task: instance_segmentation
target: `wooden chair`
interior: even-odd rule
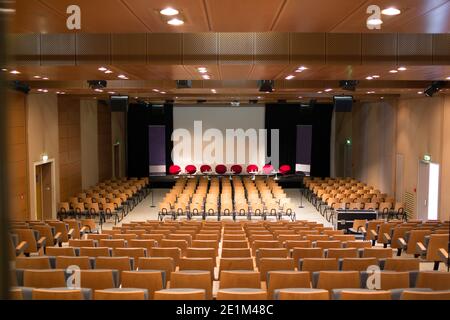
[[[201,289],[190,289],[186,288],[180,289],[170,288],[172,289],[159,290],[154,293],[154,300],[205,300],[205,290]]]
[[[217,300],[267,300],[267,291],[259,289],[243,288],[242,289],[236,288],[231,289],[220,289],[217,294]]]
[[[220,281],[219,285],[220,289],[233,288],[252,288],[261,289],[260,276],[260,272],[250,271],[221,271],[220,276]]]
[[[212,299],[212,286],[211,275],[209,271],[179,271],[177,272],[173,272],[171,278],[171,288],[186,288],[201,289],[205,290],[205,297],[208,301]]]
[[[148,290],[149,299],[153,299],[155,291],[161,290],[165,287],[165,283],[163,283],[163,277],[161,271],[123,271],[122,274],[122,288],[139,288]]]

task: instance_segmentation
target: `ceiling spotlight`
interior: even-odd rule
[[[99,92],[101,93],[104,91],[101,89],[94,89],[95,92]]]
[[[293,75],[289,75],[285,77],[286,80],[290,80],[296,77]]]
[[[375,79],[381,77],[378,75],[372,75],[372,79],[373,77]]]
[[[202,78],[206,80],[209,80],[210,78],[210,76],[208,75],[202,75]]]
[[[203,73],[207,73],[207,68],[205,67],[199,67],[198,69],[197,67],[198,72]]]
[[[45,80],[49,80],[49,78],[48,77],[44,77],[41,79]]]
[[[211,89],[211,92],[215,94],[216,93],[217,93],[216,89]]]
[[[372,25],[375,26],[380,25],[384,22],[380,19],[376,18],[371,18],[373,19],[369,19],[367,22],[368,25]]]
[[[392,70],[389,71],[389,72],[394,74],[397,73],[398,73],[398,71],[394,69]]]
[[[418,91],[417,94],[421,95],[422,93],[423,95],[423,91]]]
[[[368,76],[367,78],[366,76],[366,80],[373,80],[373,77],[372,76]]]
[[[184,21],[180,19],[176,18],[174,18],[172,19],[167,22],[169,25],[178,26],[183,25],[184,23]]]
[[[151,91],[158,92],[160,91],[158,89],[154,89]]]
[[[42,77],[37,75],[36,76],[32,76],[34,77],[32,78],[39,79]]]
[[[110,74],[114,72],[110,70],[106,70],[105,73],[106,74]]]
[[[161,94],[166,94],[166,92],[164,91],[160,91]]]
[[[127,76],[120,74],[122,75],[118,75],[118,78],[126,80],[129,78]]]
[[[160,14],[167,16],[173,16],[179,14],[179,11],[176,9],[169,7],[166,8],[161,10],[160,9]]]
[[[50,92],[46,89],[42,90],[43,93],[47,93]]]
[[[109,91],[111,92],[107,92],[112,95],[116,94],[117,93],[113,91]]]
[[[323,91],[319,91],[316,93],[321,94],[323,93]]]
[[[359,81],[355,80],[343,80],[339,82],[339,85],[342,89],[350,91],[355,91],[356,87],[359,83]]]
[[[402,66],[403,67],[400,67],[396,70],[400,71],[404,71],[408,69],[407,68]]]
[[[13,70],[9,72],[12,74],[16,74],[14,75],[20,74],[20,72],[16,70]]]
[[[367,94],[374,94],[376,92],[374,91],[368,91]]]
[[[104,67],[99,67],[98,70],[102,72],[109,70],[108,69]]]
[[[5,72],[9,71],[5,68],[2,68],[1,71]]]
[[[302,96],[298,96],[298,99],[302,99],[303,97]]]
[[[424,92],[426,96],[431,97],[436,93],[438,92],[447,85],[447,82],[445,81],[434,81]]]
[[[394,7],[388,7],[390,8],[383,9],[381,13],[385,15],[392,16],[394,16],[400,14],[401,12],[400,10]]]
[[[334,89],[329,88],[324,90],[326,92],[330,92]]]
[[[300,66],[300,68],[299,66],[297,70],[299,70],[303,71],[308,69],[308,68],[304,66]]]
[[[450,80],[450,76],[449,76],[445,79]]]

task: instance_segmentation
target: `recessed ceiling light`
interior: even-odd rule
[[[114,72],[110,70],[106,70],[105,73],[106,74],[110,74]]]
[[[124,75],[118,75],[118,78],[123,79],[128,79],[128,77]]]
[[[308,69],[308,68],[304,66],[300,66],[299,68],[298,66],[298,70],[302,70],[303,71]]]
[[[49,80],[49,78],[48,77],[44,77],[41,79],[45,80]]]
[[[210,76],[208,75],[202,75],[202,78],[206,80],[209,80],[210,78]]]
[[[38,92],[42,92],[44,90],[42,89],[37,89]]]
[[[60,94],[64,95],[65,94],[67,93],[65,92],[60,92]]]
[[[20,74],[20,72],[16,70],[13,70],[9,72],[12,74]]]
[[[32,76],[34,77],[32,78],[39,79],[42,77],[37,75],[36,76]]]
[[[397,73],[398,71],[394,69],[389,71],[391,73]]]
[[[46,89],[42,90],[43,93],[47,93],[50,92]]]
[[[206,73],[207,72],[207,68],[205,67],[201,67],[197,68],[198,72],[202,73]]]
[[[159,92],[162,94],[166,94],[166,92],[164,91]]]
[[[259,96],[258,95],[257,99],[261,99],[263,97]]]
[[[449,76],[445,79],[450,80],[450,76]]]
[[[319,94],[320,94],[324,93],[321,91],[316,92]]]
[[[380,96],[380,99],[384,99],[383,95],[381,98]]]
[[[217,93],[216,89],[211,89],[212,94],[213,93]]]
[[[400,67],[396,70],[400,71],[404,71],[408,69],[407,68],[402,66],[403,67]]]
[[[169,25],[178,26],[183,25],[184,23],[184,21],[180,19],[176,18],[174,18],[172,19],[167,22]]]
[[[373,77],[375,79],[381,77],[378,75],[372,75],[372,79]]]
[[[112,94],[117,94],[115,93],[117,92],[111,91],[107,93],[114,95]]]
[[[2,68],[1,71],[5,72],[9,71],[5,68]]]
[[[374,91],[368,91],[367,94],[374,94],[376,92]]]
[[[171,16],[179,14],[179,11],[176,9],[169,7],[166,8],[161,10],[160,9],[160,14],[167,16]]]
[[[299,95],[298,99],[302,99],[304,97],[300,96]]]
[[[419,94],[419,95],[424,93],[422,92],[424,91],[418,91],[417,94]]]
[[[390,7],[382,10],[382,14],[390,16],[392,16],[400,14],[401,12],[400,10],[394,7]]]
[[[369,19],[367,22],[368,25],[380,25],[384,22],[380,19],[376,18],[371,18],[373,19]]]
[[[296,77],[293,75],[289,75],[285,77],[286,80],[290,80]]]
[[[325,92],[329,92],[333,90],[334,89],[329,88],[324,90]]]
[[[93,91],[99,92],[103,92],[103,90],[101,89],[96,89]]]
[[[367,78],[366,76],[366,80],[371,80],[374,78],[372,76],[368,76]]]
[[[98,70],[103,72],[107,70],[109,70],[105,67],[99,67]]]
[[[158,89],[154,89],[151,91],[158,92],[160,91]]]

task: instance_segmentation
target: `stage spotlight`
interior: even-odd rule
[[[273,92],[274,82],[273,80],[260,80],[259,82],[258,80],[259,87],[259,91],[262,92],[270,93]]]
[[[341,80],[339,83],[339,85],[342,89],[350,91],[355,91],[356,89],[356,87],[359,83],[359,81],[355,80]]]
[[[432,97],[434,94],[438,92],[447,85],[447,81],[434,81],[425,91],[424,89],[424,94],[428,97]]]

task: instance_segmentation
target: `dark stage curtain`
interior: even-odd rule
[[[330,176],[330,154],[331,124],[333,108],[333,104],[316,104],[312,107],[305,107],[298,104],[267,104],[265,117],[266,127],[268,131],[268,154],[271,149],[270,129],[280,129],[280,165],[289,164],[295,171],[296,155],[296,149],[297,125],[312,125],[312,139],[311,162],[311,176],[322,177]]]
[[[164,125],[166,128],[166,162],[167,172],[171,162],[171,151],[173,147],[171,139],[173,128],[173,104],[167,104],[160,106],[141,104],[130,104],[127,118],[128,136],[128,175],[131,177],[145,177],[149,175],[149,142],[149,125]]]

